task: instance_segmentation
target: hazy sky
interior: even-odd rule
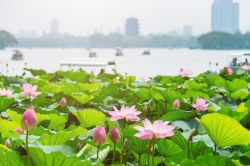
[[[166,33],[172,30],[180,31],[184,25],[192,25],[194,33],[198,34],[206,32],[210,30],[210,15],[212,0],[0,0],[0,29],[5,29],[15,33],[19,30],[29,31],[33,30],[40,33],[44,30],[48,32],[51,19],[54,18],[58,19],[60,32],[66,32],[78,35],[92,34],[96,30],[101,31],[105,33],[119,29],[123,33],[124,22],[126,18],[132,16],[136,17],[140,20],[141,30],[142,34],[155,33]],[[237,0],[240,4],[240,30],[245,31],[250,30],[250,0]]]

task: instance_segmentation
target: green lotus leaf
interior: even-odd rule
[[[80,103],[83,104],[85,104],[92,100],[94,97],[91,95],[87,95],[84,93],[82,93],[78,92],[80,93],[75,93],[71,94],[72,97]]]
[[[14,102],[15,104],[15,99],[14,98],[0,97],[0,112],[4,111],[10,107]]]
[[[0,151],[7,152],[11,150],[6,146],[2,144],[0,144]]]
[[[60,76],[64,78],[71,79],[69,80],[80,82],[87,82],[88,78],[88,74],[83,70],[79,69],[81,70],[75,71],[57,71],[56,73]]]
[[[162,101],[164,100],[163,94],[162,96],[163,91],[155,87],[152,87],[150,90],[150,92],[152,96],[155,100]]]
[[[28,165],[26,163],[26,161],[24,157],[20,157],[22,156],[17,152],[13,151],[2,151],[1,147],[0,149],[0,157],[1,161],[0,162],[0,166],[24,166]]]
[[[198,120],[211,139],[216,145],[221,147],[237,145],[242,145],[250,143],[250,132],[246,129],[237,121],[229,116],[217,113],[212,113],[210,114],[205,115],[199,120]]]
[[[7,138],[12,130],[12,132],[15,132],[15,129],[19,127],[21,127],[20,124],[17,123],[13,121],[3,120],[5,119],[0,119],[0,133],[2,138]]]
[[[29,71],[33,76],[40,76],[46,74],[47,74],[45,70],[39,69],[38,69],[24,68],[25,71]]]
[[[38,89],[41,91],[41,92],[50,94],[51,92],[53,94],[58,93],[62,91],[61,88],[62,87],[58,84],[49,82],[51,83],[47,84],[45,84]]]
[[[77,118],[80,122],[81,126],[85,128],[101,125],[106,121],[106,116],[101,112],[96,110],[90,109],[86,109],[84,110],[79,110],[75,112],[72,113],[77,117]]]
[[[243,100],[243,99],[247,98],[248,94],[249,96],[249,91],[246,89],[241,89],[232,93],[231,94],[231,98],[235,99],[239,99]]]
[[[241,79],[235,79],[231,82],[228,81],[225,87],[228,91],[232,93],[233,92],[235,92],[241,89],[246,89],[248,86],[248,84],[245,80]]]
[[[107,145],[101,146],[100,148],[98,160],[96,160],[97,154],[97,148],[94,146],[90,144],[86,144],[77,154],[76,156],[80,158],[80,159],[87,160],[91,160],[93,164],[94,163],[95,163],[103,161],[107,156],[109,152],[110,147]]]
[[[140,155],[147,152],[148,151],[147,144],[148,146],[148,141],[146,140],[141,140],[134,136],[135,132],[136,133],[138,132],[134,129],[130,127],[126,128],[125,127],[122,131],[123,135],[127,138],[127,144],[129,149],[136,153]]]
[[[196,116],[196,112],[192,111],[187,112],[185,111],[179,110],[177,111],[173,111],[169,112],[160,118],[163,120],[166,121],[183,120],[194,117]]]
[[[212,74],[208,74],[210,75],[207,75],[206,79],[208,84],[214,86],[224,86],[225,84],[225,80],[221,77],[218,75]]]
[[[88,132],[84,129],[80,127],[78,127],[68,132],[64,131],[60,131],[53,135],[45,134],[44,134],[37,140],[43,145],[61,145],[65,143],[71,139],[76,137],[82,134],[84,134]]]
[[[183,149],[181,148],[171,140],[165,139],[160,139],[157,143],[158,146],[157,151],[167,157],[172,155],[176,155],[174,154],[179,153],[183,151]]]
[[[85,165],[83,166],[91,166],[91,163],[88,161],[82,161],[75,156],[69,148],[70,147],[64,146],[42,146],[38,144],[37,145],[33,145],[29,147],[29,154],[34,165],[41,166],[62,166],[66,165],[79,166]]]
[[[196,160],[196,164],[200,166],[235,166],[235,165],[228,157],[222,156],[215,156],[211,154],[206,154],[206,155],[198,157]]]

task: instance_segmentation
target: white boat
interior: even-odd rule
[[[245,65],[249,65],[250,55],[250,53],[235,53],[230,55],[226,58],[228,58],[230,63],[229,62],[229,67],[233,69],[233,70],[237,70],[237,69],[241,68],[241,66]]]
[[[151,53],[149,49],[148,50],[144,50],[142,54],[143,55],[150,55]]]
[[[124,56],[124,55],[121,48],[117,48],[116,55],[117,56]]]
[[[13,54],[11,59],[14,60],[23,60],[23,56],[22,52],[18,50],[14,50],[14,54]]]
[[[90,51],[89,56],[91,58],[93,58],[97,57],[97,54],[93,51],[94,52]]]

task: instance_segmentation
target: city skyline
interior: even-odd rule
[[[6,29],[13,33],[17,33],[19,30],[30,31],[34,31],[40,34],[44,32],[49,32],[51,19],[56,18],[58,21],[60,26],[59,31],[62,33],[68,33],[76,35],[90,35],[97,31],[106,34],[113,32],[120,32],[124,33],[124,28],[125,20],[130,17],[135,17],[139,19],[140,23],[140,31],[142,35],[145,35],[153,33],[168,33],[174,30],[180,33],[186,25],[192,26],[192,31],[194,35],[205,33],[211,31],[211,6],[214,0],[205,0],[201,2],[197,0],[190,0],[187,2],[179,0],[172,1],[156,0],[158,1],[149,0],[145,2],[141,0],[131,1],[133,0],[121,1],[110,0],[104,2],[96,0],[90,1],[83,1],[77,0],[73,1],[61,0],[55,0],[52,2],[47,0],[41,1],[24,0],[22,1],[13,0],[7,1],[0,0],[0,17],[1,25],[0,29]],[[250,13],[247,6],[250,6],[250,1],[244,0],[237,0],[240,4],[241,11],[240,14],[240,30],[243,32],[250,31],[250,23],[248,20],[248,16]]]

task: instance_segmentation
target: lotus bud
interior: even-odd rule
[[[23,130],[27,130],[28,131],[36,127],[37,118],[35,112],[36,111],[32,108],[28,108],[23,114],[22,119],[22,126]]]
[[[227,68],[226,71],[227,74],[230,75],[233,73],[233,69],[231,68]]]
[[[80,151],[81,149],[81,143],[79,141],[76,146],[77,150]]]
[[[65,106],[67,102],[67,100],[64,96],[60,101],[60,105],[63,106]]]
[[[173,105],[174,109],[178,109],[180,106],[180,102],[177,98],[173,103]]]
[[[97,146],[99,146],[105,143],[106,141],[106,131],[104,127],[100,126],[99,126],[97,127],[96,128],[93,136],[93,140]]]
[[[16,128],[15,130],[20,136],[22,133],[22,129],[20,128]]]
[[[5,146],[9,148],[11,147],[10,139],[8,137],[5,142]]]
[[[120,137],[121,139],[119,131],[116,127],[113,127],[111,130],[110,134],[110,138],[112,142],[116,142],[119,141]]]
[[[148,106],[146,105],[144,105],[143,109],[143,113],[147,113],[148,111]]]

